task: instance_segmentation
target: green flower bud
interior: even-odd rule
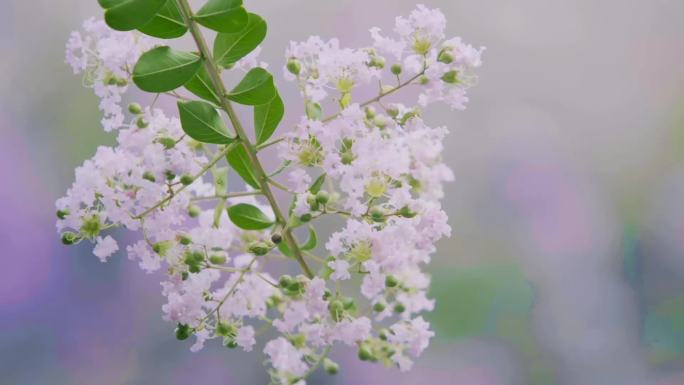
[[[130,103],[128,106],[128,110],[131,114],[138,115],[142,113],[143,111],[141,105],[137,103]]]
[[[352,163],[355,159],[355,155],[350,151],[345,151],[340,154],[342,164],[348,165]]]
[[[186,234],[178,234],[177,237],[178,242],[183,245],[188,245],[192,243],[192,239]]]
[[[142,176],[142,178],[151,182],[156,182],[156,178],[155,178],[154,174],[148,171],[145,171]]]
[[[279,286],[282,288],[287,288],[294,282],[292,277],[289,275],[284,275],[279,278]]]
[[[355,308],[355,302],[353,298],[349,297],[345,297],[342,301],[345,310],[349,310]]]
[[[442,50],[438,56],[438,61],[447,64],[449,64],[453,62],[454,58],[450,52],[446,50]]]
[[[67,231],[63,233],[62,232],[61,239],[62,243],[65,245],[72,245],[80,241],[81,237],[77,234],[73,232]]]
[[[373,119],[376,115],[376,110],[371,106],[367,106],[365,109],[365,115],[368,120]]]
[[[165,172],[165,176],[168,181],[173,181],[171,180],[175,179],[176,175],[173,171],[169,170],[166,170]]]
[[[66,218],[70,213],[68,209],[64,209],[66,210],[59,210],[56,212],[56,216],[60,219],[62,220]]]
[[[408,206],[403,206],[399,211],[399,215],[400,215],[405,218],[414,218],[417,214],[417,213],[411,210]]]
[[[329,304],[328,308],[331,316],[334,321],[339,322],[342,318],[342,316],[344,312],[344,304],[339,300],[334,300]]]
[[[253,242],[249,247],[249,252],[257,256],[262,256],[267,254],[271,249],[265,242]]]
[[[201,267],[198,265],[189,265],[188,267],[188,271],[191,273],[195,274],[200,272],[201,271]]]
[[[142,129],[147,127],[149,126],[149,122],[144,117],[140,117],[136,119],[136,123],[137,127]]]
[[[327,204],[329,202],[330,198],[330,196],[328,192],[322,190],[317,193],[315,198],[317,202],[323,205]]]
[[[189,273],[184,271],[184,272],[181,273],[181,279],[184,281],[188,279],[189,277]]]
[[[369,346],[362,344],[359,348],[358,354],[358,358],[362,361],[368,361],[373,359],[373,355],[371,350]]]
[[[382,329],[381,329],[378,335],[379,335],[379,339],[383,341],[387,341],[388,337],[390,333],[389,329],[385,328],[384,328]]]
[[[168,137],[162,137],[157,140],[159,143],[163,145],[166,150],[174,148],[177,143],[177,142],[174,138]]]
[[[307,214],[304,214],[299,218],[301,222],[306,223],[310,221],[311,221],[312,217],[313,216],[309,213],[305,213]]]
[[[301,64],[298,59],[294,58],[290,58],[288,61],[286,66],[289,72],[295,75],[299,75],[301,71]]]
[[[236,333],[235,327],[227,323],[223,322],[219,322],[216,326],[215,330],[215,334],[221,336],[234,338],[234,337]]]
[[[201,211],[200,207],[194,204],[190,204],[192,205],[189,205],[187,211],[188,211],[188,215],[192,218],[195,218],[199,216],[201,212]]]
[[[226,263],[226,257],[222,255],[211,255],[209,258],[210,263],[216,265],[221,265]]]
[[[392,74],[399,76],[402,72],[402,66],[399,64],[394,64],[391,66],[391,70]]]
[[[458,75],[457,71],[453,70],[444,74],[441,78],[441,80],[445,82],[450,84],[454,84],[458,82],[459,81],[457,75]]]
[[[375,222],[381,223],[386,221],[386,212],[381,208],[376,206],[371,209],[370,212],[371,219]]]
[[[393,309],[395,313],[402,313],[406,310],[405,305],[404,305],[401,303],[397,303],[394,307],[394,309]]]
[[[373,307],[373,311],[377,312],[381,312],[385,310],[386,309],[386,305],[385,304],[381,302],[376,302]]]
[[[430,80],[429,79],[427,76],[424,75],[419,78],[419,82],[421,85],[425,85],[429,83]]]
[[[226,348],[233,349],[237,348],[238,346],[237,342],[231,337],[224,337],[223,343]]]
[[[194,181],[195,180],[193,176],[187,175],[182,175],[180,179],[181,184],[186,185],[186,186],[192,184]]]
[[[381,115],[377,115],[373,120],[373,124],[378,127],[378,128],[383,129],[387,126],[388,122],[385,116]]]
[[[186,340],[192,333],[192,331],[188,325],[179,323],[175,331],[175,335],[178,340]]]
[[[374,67],[379,69],[383,69],[385,66],[385,60],[383,57],[379,56],[373,56],[368,64],[369,67]]]
[[[124,78],[117,78],[116,81],[116,85],[120,87],[124,87],[128,84],[128,80]]]
[[[200,252],[196,251],[192,251],[185,254],[184,261],[185,264],[190,265],[198,265],[204,261],[204,255]]]
[[[153,244],[152,248],[154,252],[163,257],[167,254],[167,253],[173,246],[172,242],[170,241],[161,241],[163,242],[158,242],[154,244]]]
[[[387,109],[387,113],[393,118],[395,118],[397,117],[399,113],[399,109],[395,106],[392,106]]]
[[[399,282],[398,282],[397,278],[391,275],[388,275],[385,280],[385,286],[389,288],[392,288],[397,286]]]
[[[323,367],[326,373],[333,375],[337,374],[339,371],[339,365],[333,361],[326,357],[323,361]]]

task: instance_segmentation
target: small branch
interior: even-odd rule
[[[199,173],[193,176],[193,182],[204,175],[207,172],[217,163],[224,158],[227,153],[237,144],[233,143],[224,148],[215,158],[202,168]],[[163,199],[153,206],[149,208],[142,213],[132,218],[134,219],[141,219],[153,211],[162,206],[170,201],[178,194],[188,187],[190,185],[184,185],[175,191],[172,191],[170,195]]]
[[[196,202],[198,201],[215,200],[224,200],[232,198],[248,196],[254,196],[262,194],[261,190],[256,190],[252,191],[238,192],[219,195],[200,197],[195,197],[190,200]]]

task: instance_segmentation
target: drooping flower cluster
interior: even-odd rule
[[[331,374],[339,368],[326,356],[335,342],[357,347],[360,360],[378,361],[407,371],[434,334],[420,313],[432,310],[435,302],[426,296],[431,277],[422,270],[435,251],[435,243],[451,231],[439,202],[444,196],[442,185],[454,177],[441,158],[446,127],[430,128],[421,117],[421,108],[439,100],[461,110],[484,48],[476,49],[457,38],[445,40],[445,17],[440,11],[418,6],[408,18],[396,18],[395,37],[385,37],[377,27],[370,30],[375,45],[360,49],[342,48],[336,38],[326,42],[317,36],[290,46],[286,53],[285,77],[297,83],[304,99],[305,112],[296,127],[262,148],[276,144],[283,166],[268,176],[269,182],[292,193],[288,224],[279,223],[272,199],[263,199],[264,189],[228,190],[225,156],[235,144],[217,146],[196,142],[187,136],[179,120],[157,109],[130,103],[126,114],[121,104],[135,64],[142,53],[157,43],[137,33],[112,31],[101,21],[87,20],[83,32],[73,32],[67,47],[67,61],[101,99],[104,130],[119,130],[116,147],[99,147],[94,157],[76,169],[76,179],[66,196],[57,201],[58,228],[66,245],[88,240],[95,243],[94,254],[104,262],[121,247],[105,230],[122,227],[139,234],[139,239],[124,248],[148,273],[163,268],[169,273],[162,285],[164,318],[177,324],[176,336],[182,340],[195,335],[194,352],[202,348],[207,340],[221,339],[226,347],[253,350],[263,332],[272,337],[262,342],[274,383],[303,385],[307,375],[320,364]],[[323,216],[339,216],[346,222],[317,249],[316,223]],[[319,274],[275,275],[298,257],[319,265]],[[419,90],[416,105],[408,106],[386,101],[409,85]],[[287,231],[309,224],[309,240],[293,251]],[[258,49],[231,67],[246,70],[268,66],[257,59]],[[357,88],[374,87],[380,82],[379,96],[364,102],[354,100]],[[340,109],[326,118],[323,114],[328,100],[335,100]],[[250,210],[247,223],[233,223],[240,210]],[[283,171],[288,176],[279,183],[273,179]]]

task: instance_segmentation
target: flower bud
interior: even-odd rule
[[[317,202],[323,205],[327,204],[329,202],[330,196],[328,192],[322,190],[317,193],[315,198]]]
[[[279,233],[273,233],[271,236],[271,240],[274,244],[278,244],[282,242],[282,235]]]
[[[455,84],[459,81],[457,77],[458,73],[454,70],[453,70],[444,74],[441,78],[444,82],[451,84]]]
[[[62,220],[65,219],[70,213],[71,212],[67,209],[63,210],[58,210],[56,213],[57,218]]]
[[[279,279],[279,285],[281,288],[285,288],[289,287],[292,283],[293,282],[293,278],[289,275],[282,275]]]
[[[442,50],[438,56],[438,61],[442,63],[449,64],[453,62],[454,58],[452,54],[448,51],[446,50]]]
[[[386,221],[386,215],[385,211],[381,208],[376,206],[371,209],[370,212],[371,219],[375,222],[381,223]]]
[[[116,81],[116,85],[120,87],[124,87],[128,84],[128,80],[124,78],[117,78]]]
[[[298,59],[294,58],[290,58],[288,61],[286,66],[289,72],[295,75],[299,75],[301,71],[301,64]]]
[[[177,141],[173,138],[167,137],[163,137],[158,139],[158,142],[164,146],[164,148],[168,150],[174,148],[177,143]]]
[[[138,115],[142,113],[143,111],[141,105],[137,103],[130,103],[128,106],[128,110],[131,114]]]
[[[173,181],[171,180],[175,179],[176,175],[173,171],[169,170],[166,170],[165,172],[165,176],[168,181]]]
[[[209,258],[210,263],[214,264],[215,265],[221,265],[226,263],[226,257],[222,255],[218,255],[214,254],[216,255],[211,255]]]
[[[394,312],[399,314],[404,312],[406,310],[405,305],[404,305],[401,303],[397,303],[394,307]]]
[[[186,340],[190,336],[192,332],[190,328],[187,324],[183,324],[179,323],[175,331],[175,335],[178,340]]]
[[[225,347],[230,349],[234,349],[238,347],[238,345],[234,338],[228,337],[224,337],[223,343]]]
[[[391,275],[388,275],[385,280],[385,286],[389,288],[392,288],[397,286],[398,285],[398,281],[397,278]]]
[[[180,244],[184,245],[188,245],[192,243],[192,239],[186,234],[178,234],[176,238]]]
[[[377,115],[373,120],[373,124],[378,127],[378,128],[383,129],[387,126],[388,122],[385,116],[381,115]]]
[[[334,300],[329,304],[328,308],[331,316],[334,321],[339,322],[342,318],[342,317],[344,310],[344,304],[339,300]]]
[[[411,210],[408,206],[403,206],[399,211],[399,215],[405,218],[414,218],[417,214],[417,213]]]
[[[306,223],[310,221],[311,221],[312,217],[313,216],[309,213],[305,213],[307,214],[304,214],[299,218],[301,222]]]
[[[323,361],[323,367],[327,374],[334,375],[339,372],[339,365],[333,361],[326,357]]]
[[[234,338],[234,337],[236,333],[235,327],[227,323],[223,322],[219,322],[216,326],[215,330],[215,334],[221,336]]]
[[[190,204],[188,207],[187,211],[189,216],[192,218],[196,218],[200,215],[201,211],[200,207],[194,204]]]
[[[143,117],[138,117],[140,118],[136,119],[136,123],[137,127],[142,129],[147,127],[149,126],[149,122]]]
[[[142,178],[151,182],[156,182],[156,178],[155,178],[154,174],[148,171],[145,171],[142,176]]]
[[[391,70],[392,74],[399,76],[402,72],[402,66],[399,64],[394,64],[391,66]]]
[[[191,176],[186,174],[186,175],[181,176],[180,180],[181,184],[186,185],[186,186],[191,184],[193,183],[195,179]]]
[[[429,83],[430,81],[430,79],[426,76],[424,75],[419,78],[419,82],[421,85],[425,85]]]
[[[379,332],[378,337],[379,335],[379,339],[383,341],[387,341],[388,338],[390,333],[389,329],[385,328],[382,328]]]
[[[368,65],[369,67],[373,67],[379,69],[383,69],[385,66],[385,60],[383,57],[379,56],[372,56]]]
[[[163,241],[153,244],[152,247],[153,251],[162,257],[166,255],[166,253],[170,250],[172,246],[171,242],[167,241]]]
[[[373,311],[378,312],[378,313],[383,311],[386,309],[386,305],[385,304],[381,302],[378,302],[373,305]]]
[[[249,252],[257,256],[262,256],[267,254],[271,249],[265,242],[253,242],[249,247]]]
[[[371,119],[373,119],[376,115],[376,110],[371,106],[367,106],[364,111],[365,113],[366,118],[370,120]]]
[[[77,234],[73,232],[67,231],[61,234],[61,240],[64,245],[72,245],[76,243],[81,240],[81,237]]]
[[[387,110],[388,116],[389,114],[392,118],[396,118],[399,114],[399,109],[395,106],[389,106]]]
[[[359,348],[358,354],[358,358],[362,361],[368,361],[373,359],[373,355],[371,350],[370,347],[365,344],[361,344]]]
[[[200,272],[201,270],[201,269],[200,265],[191,265],[189,266],[188,267],[188,271],[191,273],[196,274]]]

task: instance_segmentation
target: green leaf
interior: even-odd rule
[[[164,39],[171,39],[181,37],[186,33],[188,29],[184,21],[179,8],[175,0],[169,0],[153,18],[138,30],[148,35]]]
[[[115,30],[124,31],[130,31],[142,27],[152,19],[168,0],[99,0],[99,4],[106,9],[104,18],[108,26]]]
[[[270,219],[257,207],[249,204],[242,203],[228,207],[228,215],[232,222],[238,227],[245,230],[260,230],[265,229],[273,225],[275,223]]]
[[[260,67],[256,67],[249,71],[236,87],[226,96],[228,99],[240,104],[249,105],[261,105],[270,102],[275,96],[277,92],[274,85],[272,75],[267,71]]]
[[[267,141],[273,134],[284,115],[284,105],[282,100],[277,91],[274,97],[269,103],[255,106],[254,111],[254,123],[256,135],[256,144],[258,145]]]
[[[261,188],[252,166],[244,146],[238,145],[231,149],[227,155],[227,160],[229,164],[246,183],[254,188]]]
[[[218,32],[231,33],[235,33],[240,31],[246,27],[248,22],[248,14],[242,5],[242,0],[210,0],[195,14],[195,20],[200,24],[208,28]]]
[[[306,243],[301,246],[301,250],[306,250],[304,251],[312,250],[317,246],[318,242],[317,236],[316,232],[312,226],[309,226],[309,237]]]
[[[211,102],[217,105],[221,104],[219,96],[219,92],[216,91],[209,74],[204,66],[201,67],[195,76],[185,84],[185,88],[196,96]]]
[[[228,67],[247,55],[252,51],[264,40],[267,30],[266,22],[258,15],[249,13],[247,25],[240,31],[232,33],[219,33],[215,39],[213,52],[216,61],[224,67]]]
[[[143,54],[137,62],[133,72],[133,81],[141,90],[154,93],[159,93],[173,90],[187,83],[198,71],[203,62],[200,57],[192,53],[183,52],[174,50],[167,46],[159,46]]]
[[[317,194],[320,190],[322,186],[325,181],[327,174],[323,173],[325,174],[320,175],[314,182],[309,189],[309,191],[313,194]]]
[[[282,241],[284,242],[279,243],[277,246],[280,252],[284,255],[291,258],[294,257],[294,254],[286,244],[286,242]]]
[[[226,144],[233,142],[233,138],[228,134],[228,130],[216,109],[211,105],[202,101],[178,101],[178,106],[181,124],[184,131],[187,135],[196,140],[203,143]]]

